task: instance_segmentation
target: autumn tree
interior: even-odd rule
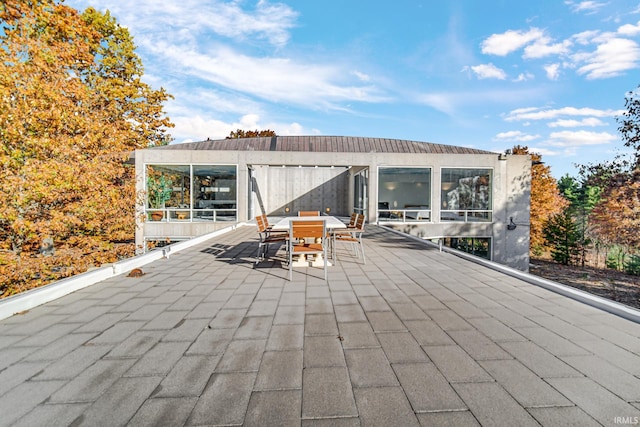
[[[600,202],[593,210],[591,218],[599,235],[611,244],[620,244],[634,251],[640,250],[640,169],[636,169],[632,173],[619,175],[617,180],[614,178],[609,181],[609,185],[605,188]]]
[[[4,0],[0,6],[0,164],[0,295],[4,296],[84,271],[90,266],[110,262],[133,253],[135,191],[132,167],[125,164],[132,150],[165,143],[169,138],[165,131],[172,126],[163,109],[163,103],[170,97],[163,89],[155,90],[142,81],[143,68],[130,35],[110,14],[87,9],[83,14],[54,0]],[[53,242],[54,252],[47,257],[40,253],[44,241]]]
[[[530,247],[533,254],[540,255],[543,251],[545,246],[544,227],[545,223],[554,215],[560,213],[567,204],[564,198],[562,198],[559,192],[556,179],[551,174],[550,167],[545,165],[542,161],[541,155],[534,153],[530,153],[528,147],[517,145],[512,150],[513,154],[524,155],[530,155],[532,159],[531,178],[530,219],[531,224],[530,231]]]
[[[226,139],[238,139],[242,138],[265,137],[272,137],[277,136],[275,132],[269,129],[265,130],[256,130],[254,131],[250,130],[248,131],[240,129],[235,130],[237,131],[231,131],[229,136],[226,137]]]

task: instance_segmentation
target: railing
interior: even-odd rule
[[[492,222],[492,210],[440,210],[440,221],[448,221],[471,222]]]
[[[199,209],[177,208],[166,208],[160,209],[146,208],[146,216],[147,220],[153,222],[206,222],[229,221],[237,221],[237,209]]]
[[[378,209],[377,216],[377,221],[380,222],[388,221],[407,222],[431,222],[431,210],[427,209]]]

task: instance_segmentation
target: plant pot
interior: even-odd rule
[[[155,221],[160,221],[163,219],[164,215],[165,214],[161,211],[152,211],[150,215],[152,220]]]

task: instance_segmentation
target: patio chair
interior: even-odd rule
[[[358,217],[361,214],[359,214],[355,212],[351,214],[349,223],[347,224],[347,228],[355,228]]]
[[[343,230],[336,231],[333,235],[332,256],[337,261],[337,248],[336,246],[337,242],[344,242],[351,243],[353,247],[355,255],[359,258],[360,252],[362,255],[363,264],[366,264],[365,252],[362,240],[362,236],[364,232],[365,216],[361,214],[357,214],[356,222],[354,227]]]
[[[266,215],[260,215],[255,218],[258,229],[259,237],[258,251],[255,262],[257,264],[267,256],[269,244],[276,243],[286,243],[289,237],[289,233],[285,231],[271,231],[269,227]]]
[[[291,221],[290,231],[289,233],[290,237],[288,246],[289,250],[288,259],[289,257],[289,280],[291,281],[293,277],[293,263],[295,255],[305,257],[308,255],[323,256],[324,268],[324,279],[327,280],[327,268],[328,264],[327,257],[327,248],[329,241],[327,237],[326,225],[325,221],[311,220],[302,220],[298,221]]]
[[[320,216],[320,211],[299,211],[298,214],[298,216],[302,217],[309,216]]]

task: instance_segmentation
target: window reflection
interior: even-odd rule
[[[431,221],[431,168],[412,168],[390,167],[379,169],[378,190],[378,218],[382,220],[411,221]]]
[[[485,169],[444,168],[441,174],[441,220],[466,221],[491,221],[492,202],[491,198],[492,190],[492,170]]]
[[[237,220],[237,196],[236,192],[237,182],[236,165],[164,165],[156,164],[146,166],[146,210],[148,219],[155,221],[212,221]]]

